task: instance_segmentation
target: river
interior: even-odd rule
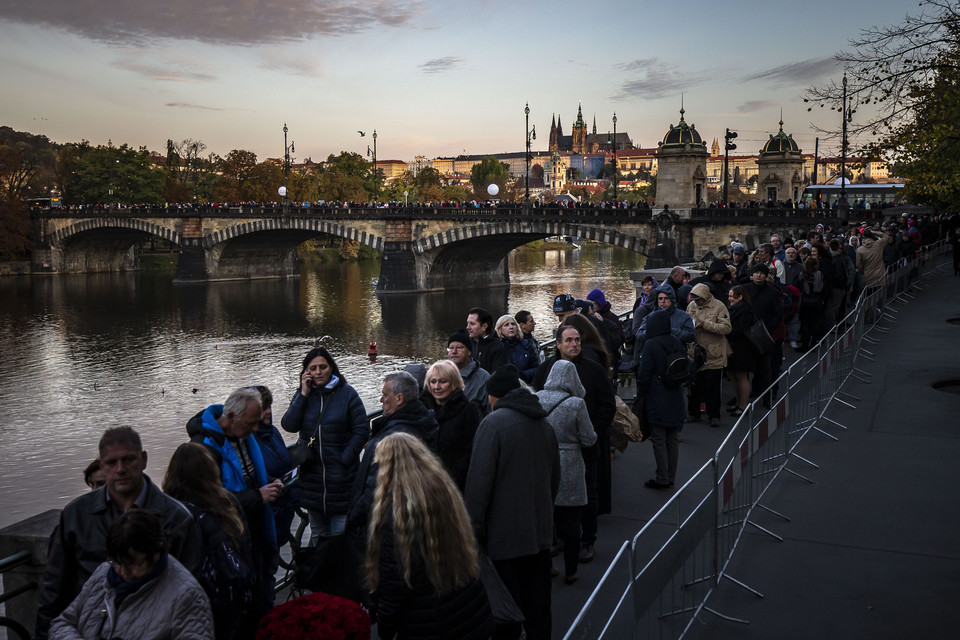
[[[277,424],[296,388],[301,358],[319,340],[331,351],[347,381],[357,389],[368,411],[377,409],[382,376],[412,361],[430,363],[444,356],[447,336],[465,325],[467,308],[481,306],[498,315],[528,309],[538,322],[536,337],[547,340],[555,323],[551,310],[553,295],[568,292],[581,299],[595,286],[603,290],[617,313],[631,308],[635,295],[628,273],[639,268],[643,257],[615,246],[586,246],[580,250],[514,251],[509,255],[510,288],[474,289],[469,287],[441,293],[377,296],[374,291],[380,262],[330,262],[303,267],[300,279],[174,285],[170,274],[148,272],[0,278],[0,436],[4,445],[0,463],[0,527],[63,504],[86,490],[81,471],[97,454],[98,437],[108,427],[130,424],[140,432],[148,455],[147,473],[159,484],[171,453],[185,438],[185,421],[209,404],[220,403],[239,385],[265,384],[274,392]],[[380,353],[375,363],[368,362],[367,347],[374,340]]]

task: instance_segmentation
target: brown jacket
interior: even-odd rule
[[[686,310],[693,320],[696,327],[696,342],[707,351],[707,359],[703,369],[711,370],[724,368],[728,357],[731,351],[726,335],[730,333],[732,328],[728,310],[722,302],[714,298],[709,289],[704,283],[694,285],[691,294],[699,297],[707,303],[701,306],[695,301],[690,303]]]

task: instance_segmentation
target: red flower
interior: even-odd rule
[[[256,640],[369,640],[371,633],[371,622],[368,614],[360,605],[346,599],[321,593],[313,593],[274,607],[263,619]]]

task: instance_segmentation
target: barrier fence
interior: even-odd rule
[[[762,598],[761,594],[729,573],[728,567],[747,528],[753,528],[782,542],[781,536],[751,520],[758,508],[789,522],[789,517],[763,504],[765,494],[783,472],[813,483],[804,474],[818,466],[796,451],[804,438],[816,433],[835,440],[846,427],[825,415],[832,402],[852,407],[858,399],[841,390],[851,376],[866,382],[870,374],[856,367],[858,359],[874,360],[868,347],[878,341],[868,334],[888,332],[879,322],[896,314],[896,306],[928,285],[923,280],[941,269],[948,246],[942,242],[928,248],[909,261],[889,269],[883,281],[862,292],[852,310],[813,347],[792,364],[759,398],[749,405],[714,454],[620,550],[564,637],[568,640],[643,638],[683,638],[699,614],[708,613],[734,622],[748,622],[709,607],[710,595],[724,580]]]

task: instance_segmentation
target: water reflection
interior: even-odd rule
[[[106,427],[130,423],[140,431],[150,456],[147,472],[159,482],[172,450],[185,439],[185,421],[209,404],[220,402],[238,385],[265,384],[274,391],[278,421],[296,387],[301,359],[323,336],[346,378],[356,387],[368,409],[377,408],[382,376],[410,361],[431,362],[444,356],[447,336],[464,325],[468,308],[478,305],[489,309],[494,316],[526,309],[535,314],[540,339],[548,338],[553,327],[552,296],[567,291],[582,299],[594,286],[603,289],[616,311],[629,308],[635,298],[628,272],[639,267],[639,256],[611,246],[578,251],[514,252],[509,256],[510,288],[470,288],[438,293],[377,297],[373,289],[380,270],[377,262],[329,263],[303,269],[300,280],[270,280],[174,285],[168,275],[137,273],[0,279],[0,408],[4,417],[0,425],[5,454],[0,461],[0,526],[54,507],[83,492],[82,470],[95,455],[98,437]],[[380,355],[372,365],[366,355],[369,341],[377,341]]]

